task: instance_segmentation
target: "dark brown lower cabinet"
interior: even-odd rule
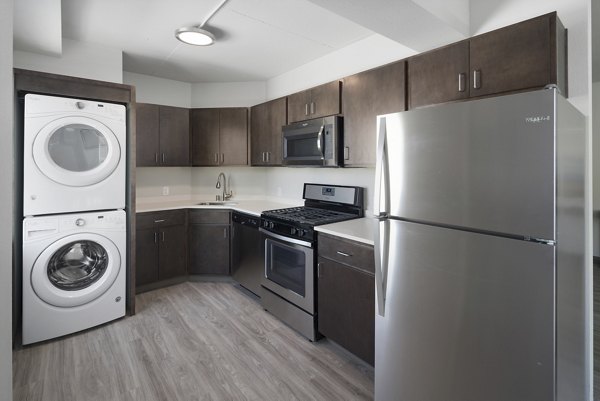
[[[350,241],[338,241],[327,237],[329,243],[324,244],[323,251],[319,250],[318,265],[318,331],[326,337],[337,343],[369,364],[374,365],[375,309],[375,288],[374,275],[371,270],[371,266],[354,266],[355,262],[372,253],[373,248],[360,244],[354,244]],[[340,262],[340,254],[350,259],[350,263]],[[319,234],[319,248],[321,244],[323,237]],[[330,251],[335,255],[330,258]],[[369,259],[367,265],[373,264]]]
[[[189,274],[202,275],[230,275],[230,211],[198,210],[190,210],[190,218],[189,241],[190,245],[189,262]]]
[[[187,233],[186,214],[185,210],[144,213],[138,213],[136,217],[138,223],[136,231],[136,289],[165,280],[186,276],[188,254],[187,245]]]

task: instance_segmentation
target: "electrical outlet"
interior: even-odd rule
[[[168,196],[170,191],[170,190],[168,186],[163,186],[162,189],[162,195],[164,196]]]

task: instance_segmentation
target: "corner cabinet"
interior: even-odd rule
[[[187,264],[187,235],[186,210],[137,213],[136,218],[136,289],[141,290],[146,286],[167,280],[185,276]]]
[[[567,79],[566,32],[555,12],[495,30],[454,44],[408,58],[408,107],[412,108],[462,99],[540,88],[550,84],[557,85],[563,94],[567,95]]]
[[[278,166],[282,164],[282,127],[287,124],[287,98],[280,98],[251,107],[250,112],[251,130],[250,128],[251,148],[251,164],[254,166]]]
[[[191,144],[192,166],[248,165],[248,108],[210,108],[208,109],[192,109],[190,117],[191,129]]]
[[[192,275],[230,275],[230,229],[231,214],[229,211],[217,210],[189,210],[189,233],[190,251],[189,258],[190,262],[188,272]]]
[[[341,95],[342,85],[341,81],[335,81],[300,92],[288,96],[288,119],[290,123],[300,121],[327,116],[341,113]]]
[[[322,334],[370,364],[374,365],[375,307],[374,255],[372,246],[320,233],[318,239],[318,331]]]
[[[183,108],[141,103],[137,103],[136,108],[136,163],[138,167],[159,166],[190,166],[189,151],[189,109]]]
[[[375,164],[376,158],[375,144],[376,140],[376,116],[406,110],[405,94],[406,88],[406,61],[402,60],[344,78],[343,85],[344,145],[344,166],[371,166]]]

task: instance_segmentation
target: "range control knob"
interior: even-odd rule
[[[301,238],[302,237],[306,234],[306,231],[301,229],[298,229],[298,234]]]
[[[269,222],[269,228],[273,229],[274,227],[274,223],[273,222]]]
[[[291,235],[295,235],[298,230],[295,229],[297,228],[292,227],[290,230]]]
[[[263,223],[262,221],[263,227],[268,228],[269,226],[269,222],[267,221],[263,221]]]

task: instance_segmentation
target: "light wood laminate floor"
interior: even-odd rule
[[[262,309],[257,302],[230,283],[188,282],[182,284],[146,293],[136,296],[138,314],[103,326],[57,340],[25,347],[13,353],[14,385],[14,400],[72,401],[111,400],[169,401],[184,400],[365,400],[373,399],[373,370],[325,339],[312,344]]]

